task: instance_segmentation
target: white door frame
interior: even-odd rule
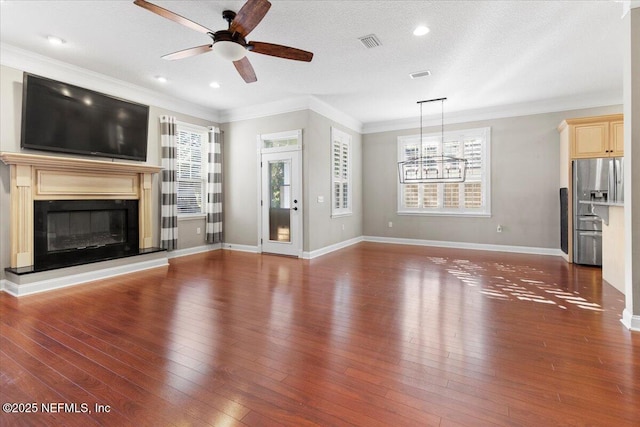
[[[298,184],[293,187],[292,199],[298,200],[296,214],[298,219],[295,223],[295,229],[291,228],[292,244],[295,248],[293,253],[284,253],[282,254],[296,256],[301,258],[303,254],[303,213],[302,162],[302,129],[275,133],[257,135],[257,163],[258,167],[257,180],[257,243],[257,253],[263,253],[263,208],[266,206],[263,201],[262,158],[263,154],[267,154],[289,152],[292,154],[292,160],[298,163],[296,176],[292,176],[292,181]],[[267,141],[272,142],[283,141],[283,145],[273,144],[274,146],[265,148]],[[278,253],[280,252],[270,250],[269,253]]]

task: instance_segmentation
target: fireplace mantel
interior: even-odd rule
[[[45,168],[54,168],[58,169],[90,171],[115,172],[146,173],[158,173],[162,168],[158,166],[134,163],[117,162],[97,160],[63,157],[39,155],[11,152],[0,152],[0,158],[6,165],[24,165]]]
[[[0,160],[10,166],[10,227],[11,268],[29,267],[34,263],[33,222],[34,200],[114,199],[139,200],[139,247],[143,249],[152,247],[153,238],[152,215],[152,176],[160,171],[161,167],[153,165],[28,154],[12,152],[0,152]]]

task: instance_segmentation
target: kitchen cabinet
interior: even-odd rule
[[[623,120],[611,122],[610,143],[610,150],[611,148],[610,157],[624,157],[624,124]]]
[[[570,155],[571,159],[584,158],[617,157],[623,156],[624,127],[623,122],[622,115],[610,115],[606,116],[599,116],[564,120],[558,129],[562,132],[565,127],[569,137]]]

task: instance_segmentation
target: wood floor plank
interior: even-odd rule
[[[68,361],[57,355],[55,351],[61,348],[52,342],[48,343],[54,351],[41,346],[36,342],[28,342],[25,337],[16,332],[7,335],[8,339],[1,337],[0,348],[5,348],[13,354],[17,354],[22,357],[21,361],[27,366],[29,370],[49,387],[57,391],[66,386],[63,400],[72,403],[76,402],[105,404],[119,409],[114,411],[112,419],[127,423],[136,418],[149,419],[153,422],[166,425],[167,420],[157,416],[157,412],[147,410],[139,403],[140,399],[134,401],[105,384],[110,380],[119,381],[115,376],[108,376],[100,379],[87,372],[77,368],[75,364],[79,359]],[[55,403],[61,400],[54,397],[36,397],[37,404]],[[77,400],[69,397],[75,395],[83,396]],[[23,347],[28,347],[30,351],[20,352]],[[83,391],[74,391],[75,386],[80,387]],[[43,414],[41,410],[36,416]]]
[[[293,426],[359,425],[436,426],[640,426],[640,336],[625,329],[619,321],[625,298],[602,280],[599,269],[569,264],[557,257],[369,243],[360,243],[312,260],[304,260],[223,250],[171,259],[170,266],[21,298],[0,294],[0,398],[5,402],[96,402],[110,405],[110,413],[0,414],[0,425],[73,426],[172,425]]]
[[[309,377],[291,376],[284,381],[296,389],[322,396],[329,401],[341,406],[346,405],[350,408],[356,410],[360,413],[367,414],[384,425],[405,426],[438,426],[441,421],[441,417],[421,411],[408,406],[390,405],[386,397],[387,390],[370,392],[370,385],[355,381],[350,381],[350,377],[340,377],[329,374],[327,376],[317,375],[313,378]],[[352,421],[356,425],[364,423],[364,419],[358,418]]]
[[[102,366],[108,366],[111,371],[120,376],[127,379],[144,391],[168,402],[183,402],[181,406],[185,413],[202,423],[206,423],[213,419],[220,423],[229,424],[242,418],[249,410],[221,396],[214,394],[194,383],[188,377],[180,376],[169,377],[165,371],[163,379],[154,378],[139,360],[124,357],[113,357],[111,348],[97,349],[88,344],[94,342],[89,335],[79,335],[80,339],[72,337],[62,330],[40,322],[33,322],[33,327],[54,339],[61,344],[74,349],[85,357]],[[199,399],[190,399],[188,393],[184,393],[184,389],[197,390]],[[215,408],[226,408],[229,412],[226,416]],[[169,385],[165,384],[168,379]]]
[[[24,425],[37,424],[37,420],[45,409],[40,403],[47,402],[61,402],[66,401],[65,397],[45,384],[17,362],[8,356],[4,351],[0,351],[0,366],[14,373],[16,380],[3,378],[0,389],[2,393],[2,404],[9,403],[15,405],[26,404],[28,407],[10,406],[9,411],[3,410],[0,416],[0,425]],[[72,417],[88,426],[99,424],[84,414],[70,414],[62,412],[51,412],[44,415],[50,424],[64,425]]]

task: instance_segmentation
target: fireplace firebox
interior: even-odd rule
[[[70,266],[122,257],[139,253],[138,213],[138,200],[54,200],[52,201],[34,201],[34,269],[41,270]]]

